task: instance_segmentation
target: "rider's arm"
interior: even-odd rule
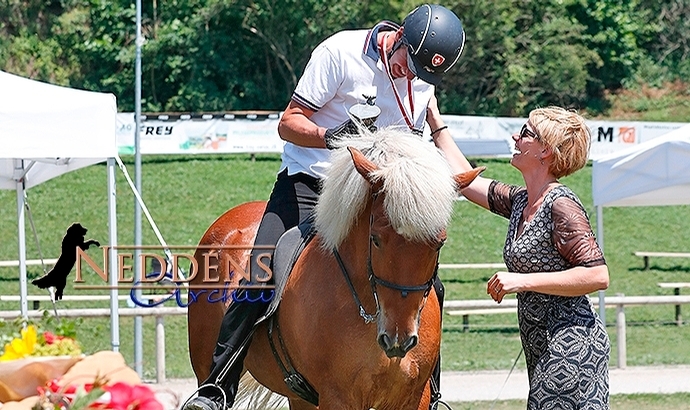
[[[340,85],[347,74],[344,63],[339,59],[339,53],[331,52],[331,42],[326,41],[315,48],[294,91],[289,104],[285,110],[278,125],[278,132],[281,138],[296,145],[311,148],[326,148],[324,137],[326,128],[317,125],[311,118],[314,114],[328,104],[337,94]]]
[[[280,137],[284,140],[300,146],[315,148],[325,148],[324,137],[326,128],[318,126],[309,119],[315,112],[293,101],[291,101],[279,121],[278,130]]]

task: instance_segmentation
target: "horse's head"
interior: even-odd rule
[[[435,280],[439,251],[446,238],[446,229],[452,213],[457,185],[446,162],[436,149],[416,136],[405,132],[389,129],[380,131],[376,134],[350,140],[353,146],[334,155],[333,168],[325,182],[323,192],[317,206],[316,221],[324,245],[327,249],[348,248],[360,275],[368,278],[376,305],[377,341],[388,357],[402,357],[418,343],[421,312]]]
[[[371,204],[370,217],[368,258],[367,266],[370,283],[380,305],[380,309],[377,321],[377,341],[388,357],[404,357],[408,351],[417,345],[421,311],[432,288],[435,278],[439,251],[446,239],[446,229],[441,229],[435,236],[420,240],[411,240],[394,229],[386,211],[386,194],[375,194]],[[353,150],[356,165],[362,160],[358,151]]]

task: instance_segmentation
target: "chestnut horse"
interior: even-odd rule
[[[439,354],[441,329],[440,309],[435,293],[431,289],[436,273],[439,251],[445,240],[458,184],[467,186],[479,171],[453,176],[445,159],[432,145],[411,134],[393,128],[347,140],[348,149],[336,150],[315,211],[316,236],[306,247],[296,263],[286,285],[277,315],[277,327],[290,362],[319,394],[319,409],[429,409],[429,379]],[[209,261],[203,254],[210,245],[251,245],[266,203],[252,202],[233,208],[216,220],[204,235],[195,256],[201,272]],[[188,320],[190,356],[199,383],[207,378],[224,307],[221,303],[209,303],[204,297],[189,305]],[[270,347],[268,324],[264,321],[255,332],[243,365],[260,384],[288,398],[291,410],[317,409],[288,389]],[[246,251],[220,251],[220,258],[241,258],[246,263]],[[220,281],[229,276],[220,269]]]

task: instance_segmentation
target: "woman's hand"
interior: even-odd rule
[[[434,94],[429,101],[428,106],[427,104],[426,120],[431,130],[435,130],[439,128],[444,125],[438,107],[436,98]]]
[[[492,276],[487,283],[487,292],[497,303],[501,303],[505,295],[518,292],[521,290],[522,282],[522,275],[514,273],[499,271]]]

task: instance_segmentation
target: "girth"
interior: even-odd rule
[[[317,407],[319,403],[319,394],[310,384],[303,375],[296,371],[292,364],[284,344],[277,319],[278,313],[277,312],[269,318],[268,329],[268,338],[272,353],[283,374],[284,381],[289,389],[303,399]],[[273,330],[273,326],[275,322],[277,337],[282,356],[286,359],[284,364],[281,358],[274,343]]]

